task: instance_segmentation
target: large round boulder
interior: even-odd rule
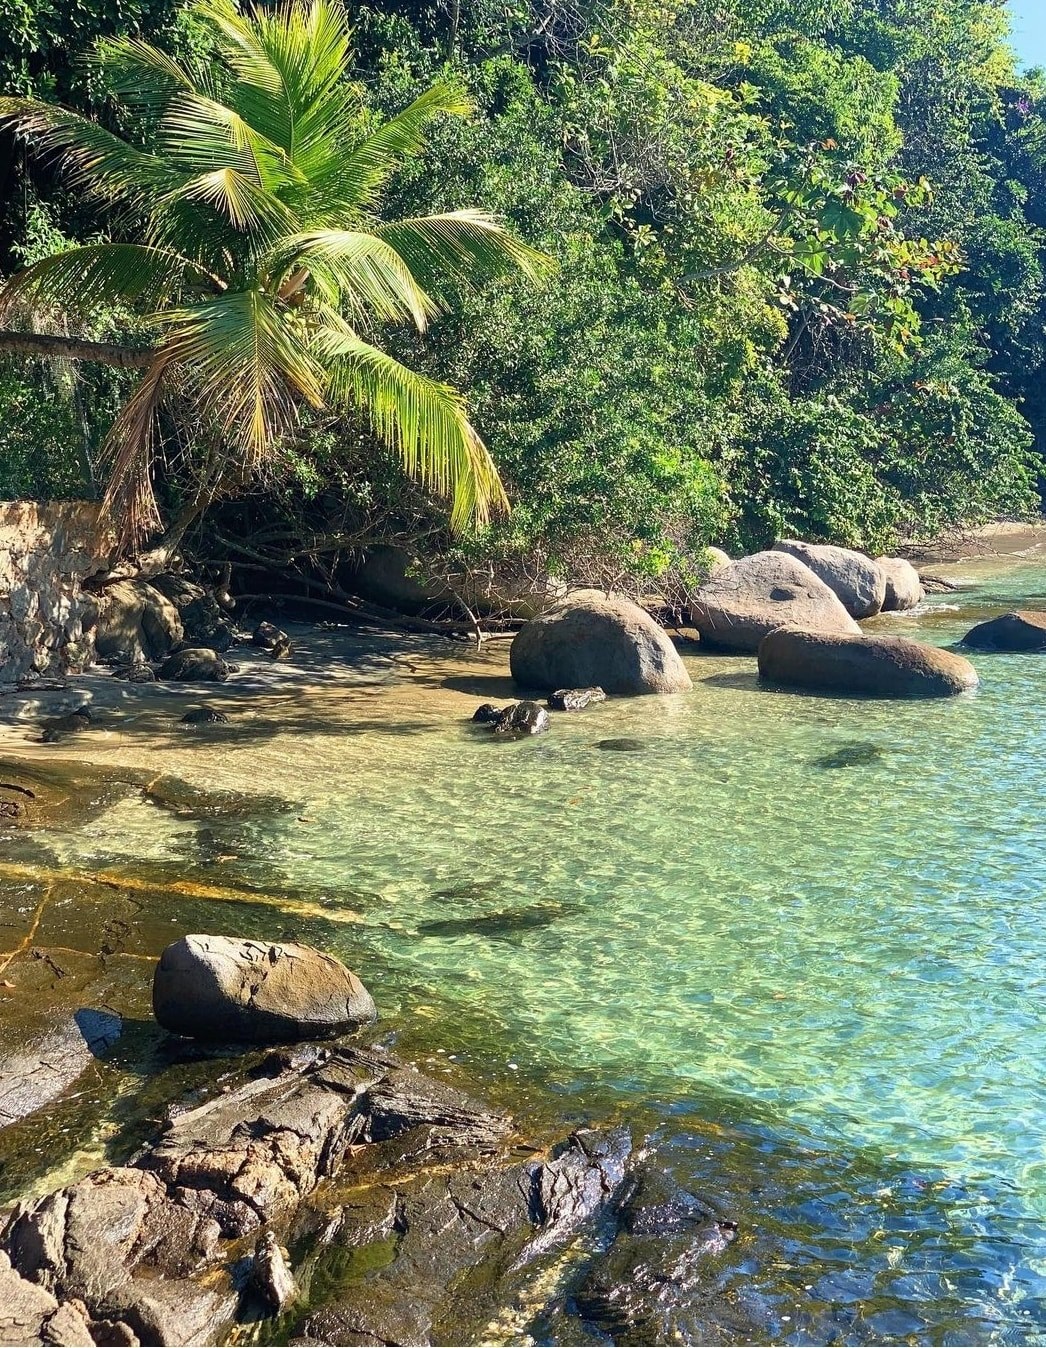
[[[96,596],[95,649],[101,658],[130,663],[161,659],[176,645],[183,640],[184,633],[179,610],[164,594],[147,582],[127,579],[110,584]]]
[[[934,697],[949,696],[975,689],[979,678],[969,661],[953,653],[903,637],[862,635],[848,636],[782,628],[765,636],[758,649],[759,675],[767,681],[788,686],[885,697]]]
[[[739,559],[715,571],[706,583],[696,591],[690,607],[690,620],[700,633],[701,641],[727,650],[756,651],[764,635],[784,625],[854,635],[860,630],[830,588],[799,560],[782,551],[765,551]]]
[[[525,688],[550,692],[569,687],[597,686],[614,695],[668,694],[689,691],[693,685],[679,654],[663,630],[640,606],[625,598],[590,589],[575,591],[526,624],[511,645],[510,662],[512,677]]]
[[[907,611],[917,606],[925,596],[924,586],[917,570],[906,558],[884,557],[875,558],[875,563],[884,575],[886,584],[885,597],[881,611]]]
[[[1046,612],[1014,611],[978,624],[969,631],[963,639],[963,644],[974,649],[1008,652],[1037,651],[1046,649]]]
[[[773,549],[794,556],[811,570],[831,589],[851,616],[858,619],[874,616],[881,611],[886,597],[886,576],[877,563],[864,554],[838,546],[809,544],[798,540],[786,539],[776,543]]]
[[[158,1023],[173,1033],[213,1041],[283,1042],[338,1034],[355,1029],[377,1017],[374,1001],[360,980],[338,960],[308,946],[208,935],[188,935],[168,946],[162,954],[153,979],[153,1008]]]

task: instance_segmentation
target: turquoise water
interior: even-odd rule
[[[1046,656],[975,655],[981,690],[946,702],[894,702],[801,696],[759,688],[751,659],[692,657],[693,694],[618,702],[556,721],[549,736],[502,744],[443,712],[382,726],[377,715],[354,737],[300,734],[254,750],[258,784],[269,786],[278,762],[302,806],[277,820],[203,827],[127,802],[76,840],[77,859],[199,859],[200,850],[233,849],[239,877],[360,915],[352,925],[297,918],[279,931],[334,948],[365,977],[408,1050],[464,1057],[479,1076],[558,1098],[565,1113],[614,1111],[640,1121],[707,1180],[727,1164],[740,1202],[771,1203],[775,1274],[739,1264],[738,1285],[762,1289],[773,1334],[794,1341],[1046,1342],[1046,829]],[[882,628],[948,645],[982,615],[1022,603],[1046,608],[1046,567],[1039,561],[967,569],[978,590],[931,599],[918,614],[884,621]],[[462,710],[503,691],[490,666],[427,672],[428,687],[472,694]],[[633,738],[638,752],[600,748],[601,740]]]

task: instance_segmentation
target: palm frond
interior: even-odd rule
[[[143,208],[154,193],[170,187],[173,177],[172,167],[160,157],[138,149],[86,118],[62,108],[34,100],[0,97],[0,124],[11,125],[29,138],[35,151],[61,160],[66,171],[65,182],[70,188],[112,201],[119,201]]]
[[[202,416],[220,425],[231,447],[241,454],[245,471],[253,471],[276,440],[293,426],[299,400],[319,408],[323,403],[325,376],[284,309],[260,291],[254,289],[218,295],[201,304],[167,314],[166,346],[183,369]]]
[[[121,548],[136,547],[162,524],[152,481],[157,415],[172,362],[169,351],[160,350],[115,420],[102,447],[99,464],[109,477],[100,512],[102,528],[112,527],[115,531]]]
[[[421,331],[439,308],[418,284],[405,262],[391,245],[373,234],[346,230],[325,230],[294,235],[280,241],[265,268],[280,281],[289,273],[294,276],[312,272],[325,286],[330,303],[336,299],[359,318],[366,316],[393,322],[411,321]]]
[[[230,168],[244,176],[253,178],[265,191],[276,191],[285,185],[288,179],[300,178],[283,149],[257,130],[234,109],[212,98],[190,92],[176,94],[170,101],[158,131],[158,143],[166,156],[181,169],[200,174]]]
[[[217,280],[189,260],[169,250],[134,244],[102,243],[72,248],[46,258],[16,274],[0,290],[0,315],[12,304],[20,302],[33,306],[44,304],[57,306],[65,313],[87,314],[100,305],[139,303],[152,307],[176,297],[187,286],[212,288]]]
[[[208,206],[235,230],[259,235],[261,240],[278,238],[299,224],[278,197],[268,192],[255,181],[252,175],[233,167],[223,167],[182,180],[176,188],[153,203],[151,230],[154,242],[174,244],[178,235],[162,230],[162,221],[169,208],[179,203],[196,203]]]
[[[406,157],[418,153],[424,147],[426,128],[437,115],[466,115],[472,108],[467,98],[451,84],[438,82],[399,113],[386,121],[353,147],[339,167],[336,183],[329,184],[327,189],[334,192],[339,208],[344,211],[359,211],[373,206],[392,174]]]
[[[393,247],[420,283],[436,294],[444,295],[447,286],[466,290],[491,278],[520,272],[533,282],[539,282],[556,267],[552,258],[517,239],[498,221],[484,211],[465,209],[426,217],[410,218],[376,226],[373,233]]]
[[[139,38],[122,36],[101,39],[88,61],[102,74],[106,84],[126,107],[155,114],[163,111],[177,92],[184,91],[204,95],[208,92],[208,81],[204,73],[198,75],[179,63],[169,54]]]
[[[412,371],[381,350],[363,341],[345,325],[332,320],[315,338],[322,359],[330,370],[329,400],[359,409],[379,437],[398,455],[407,474],[438,495],[452,498],[451,527],[459,533],[471,523],[484,524],[493,510],[504,510],[508,503],[497,469],[480,437],[469,422],[462,396],[453,388]]]

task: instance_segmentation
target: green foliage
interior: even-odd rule
[[[560,265],[541,294],[503,278],[469,288],[464,253],[441,272],[440,298],[455,307],[419,333],[403,324],[389,335],[389,350],[414,371],[467,392],[472,416],[514,501],[511,516],[452,541],[432,507],[356,422],[317,420],[279,448],[296,486],[278,505],[291,518],[306,499],[311,529],[328,515],[334,535],[424,537],[426,549],[475,562],[518,558],[589,578],[687,576],[705,541],[757,548],[783,532],[879,549],[956,524],[1034,511],[1046,412],[1046,81],[1016,74],[1006,43],[1006,8],[992,0],[630,0],[569,6],[517,0],[360,0],[354,14],[359,127],[377,126],[439,79],[467,92],[473,112],[434,124],[429,145],[387,184],[386,210],[403,218],[455,211],[479,201]],[[94,7],[91,32],[145,30],[167,51],[204,55],[213,39],[188,10],[137,0],[125,10]],[[46,43],[32,65],[6,55],[9,85],[100,110],[107,127],[128,128]],[[81,203],[55,197],[62,233],[90,240],[100,228]],[[346,266],[348,241],[310,241],[311,262],[320,269]],[[14,33],[61,28],[60,11],[31,5]],[[76,466],[99,438],[93,428],[77,442]],[[62,439],[41,419],[40,445]]]

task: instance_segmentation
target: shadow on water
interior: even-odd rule
[[[548,927],[560,919],[574,915],[581,911],[581,905],[558,903],[521,907],[467,917],[430,920],[417,925],[418,935],[448,938],[475,936],[496,939],[507,939],[523,933]]]
[[[438,679],[438,686],[449,690],[476,696],[481,699],[498,700],[519,700],[523,695],[513,679],[506,675],[475,674],[477,675],[453,675]]]

